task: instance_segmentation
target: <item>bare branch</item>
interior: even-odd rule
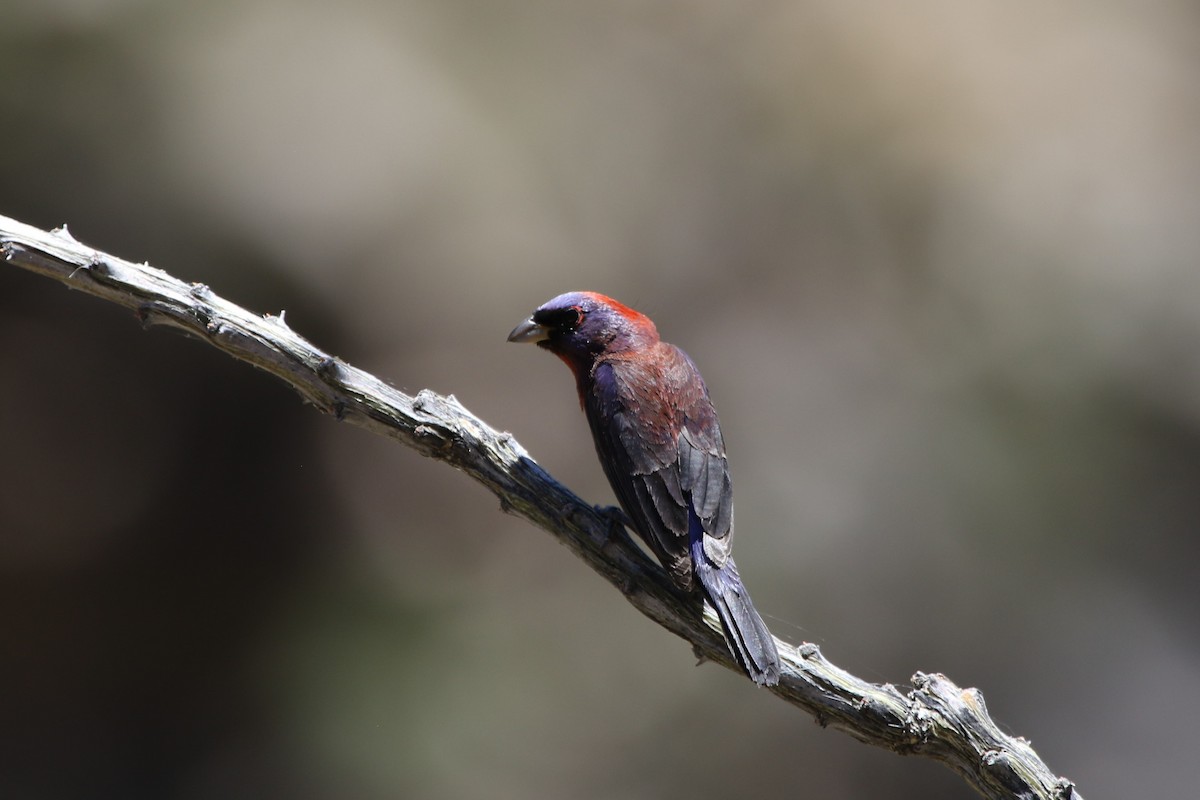
[[[397,440],[427,456],[448,463],[472,476],[499,497],[503,510],[524,517],[555,536],[620,591],[643,614],[690,643],[699,657],[738,670],[723,641],[715,612],[680,592],[619,526],[546,474],[510,434],[496,431],[451,397],[422,390],[414,398],[322,351],[290,329],[281,315],[258,316],[218,296],[204,285],[184,283],[159,270],[123,260],[81,245],[63,228],[48,232],[0,216],[0,251],[7,262],[134,310],[144,324],[176,327],[284,380],[320,411]],[[859,740],[903,754],[920,754],[948,764],[985,798],[1082,799],[1071,782],[1052,773],[1026,740],[1005,735],[991,719],[977,689],[961,689],[943,675],[916,674],[906,695],[890,684],[876,685],[860,679],[829,663],[815,645],[777,643],[785,666],[781,684],[769,691],[812,714],[820,724],[842,730]]]

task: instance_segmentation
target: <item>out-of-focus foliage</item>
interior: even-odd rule
[[[738,565],[778,636],[818,642],[834,661],[881,682],[935,669],[983,690],[993,714],[1094,799],[1194,793],[1195,718],[1200,712],[1200,553],[1200,15],[1192,3],[528,2],[9,0],[0,29],[0,212],[162,267],[264,312],[287,309],[289,324],[340,355],[407,388],[444,390],[519,438],[552,473],[596,503],[611,502],[564,368],[545,354],[504,344],[505,333],[537,304],[566,289],[594,288],[641,308],[700,364],[722,415],[737,490]],[[603,798],[972,796],[955,776],[932,764],[875,751],[821,728],[730,673],[693,664],[687,647],[647,623],[563,550],[453,471],[315,414],[263,375],[35,276],[0,269],[0,794],[6,797]]]

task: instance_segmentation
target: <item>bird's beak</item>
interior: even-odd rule
[[[507,342],[526,343],[535,343],[543,341],[549,338],[549,329],[545,326],[535,322],[531,317],[513,329],[507,338]]]

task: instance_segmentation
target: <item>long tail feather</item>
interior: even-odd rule
[[[772,635],[753,605],[731,557],[720,567],[715,566],[704,553],[701,539],[697,536],[691,544],[694,568],[706,595],[716,611],[721,622],[725,637],[732,653],[749,676],[759,685],[770,686],[779,683],[781,669],[779,655]]]

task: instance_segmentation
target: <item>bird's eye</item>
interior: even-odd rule
[[[584,312],[578,305],[565,308],[545,309],[535,312],[533,320],[537,323],[553,329],[565,331],[574,331],[581,325],[584,317]]]

